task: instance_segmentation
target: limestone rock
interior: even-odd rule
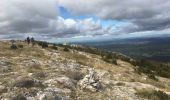
[[[99,90],[101,88],[101,84],[98,77],[95,72],[94,69],[90,68],[87,75],[81,80],[79,81],[79,85],[81,89],[87,89],[94,92]]]
[[[1,73],[6,72],[8,72],[12,70],[11,67],[12,63],[11,63],[6,59],[0,59],[0,71]]]
[[[56,78],[56,79],[59,83],[64,85],[64,86],[69,88],[73,90],[75,90],[75,85],[71,79],[65,76],[61,77]]]
[[[37,100],[69,100],[68,97],[64,97],[53,93],[54,92],[39,92],[41,93],[37,93]]]

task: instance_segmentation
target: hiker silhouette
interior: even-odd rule
[[[33,37],[31,39],[32,47],[34,47],[35,43],[35,41]]]
[[[27,43],[30,44],[30,39],[31,38],[27,37]]]

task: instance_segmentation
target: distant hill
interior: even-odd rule
[[[124,54],[128,55],[135,58],[146,59],[155,61],[164,62],[170,62],[170,37],[153,37],[151,38],[133,38],[129,39],[113,40],[99,42],[95,42],[83,43],[84,44],[92,46],[103,49],[110,50],[108,51],[120,52]]]

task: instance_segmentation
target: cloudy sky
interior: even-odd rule
[[[30,0],[0,0],[0,39],[22,39],[28,36],[33,36],[38,39],[52,41],[77,41],[82,40],[86,41],[93,40],[99,40],[119,38],[133,37],[150,36],[154,36],[164,34],[170,34],[170,0],[89,0]]]

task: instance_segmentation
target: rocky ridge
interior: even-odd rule
[[[144,97],[140,96],[141,93],[152,93],[152,91],[160,91],[166,95],[170,95],[170,79],[156,76],[159,80],[158,81],[151,79],[144,74],[139,74],[135,72],[135,66],[134,66],[128,62],[116,59],[117,64],[111,64],[102,60],[100,56],[98,55],[88,53],[71,49],[68,51],[63,51],[63,47],[57,47],[58,51],[51,48],[42,48],[36,44],[34,47],[23,42],[17,42],[17,44],[23,45],[23,47],[15,50],[11,50],[10,47],[11,43],[8,41],[2,41],[0,44],[1,45],[0,50],[0,99],[3,100],[89,100],[142,100],[149,99]],[[160,98],[154,95],[155,100],[160,100]]]

